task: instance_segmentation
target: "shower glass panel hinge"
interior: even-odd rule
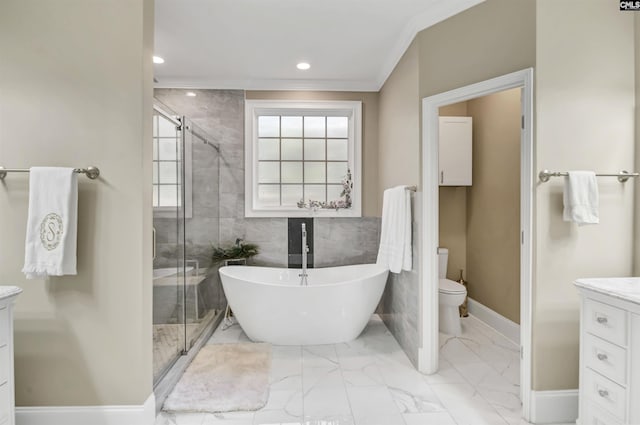
[[[520,358],[523,359],[523,346],[521,346],[520,349]]]
[[[524,231],[521,231],[521,244],[524,245]]]

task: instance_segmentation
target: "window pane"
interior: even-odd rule
[[[153,167],[152,165],[153,172],[152,184],[157,184],[158,182],[158,164],[157,162],[153,162]]]
[[[153,131],[153,137],[158,137],[158,124],[159,116],[154,114],[152,120],[153,125],[152,129],[153,127],[152,133]]]
[[[306,185],[306,183],[304,187],[305,195],[305,200],[309,201],[310,200],[325,202],[326,200],[326,185]]]
[[[303,183],[302,176],[303,170],[302,166],[303,162],[281,162],[282,170],[282,183]]]
[[[266,206],[280,206],[280,185],[258,185],[258,200],[261,205]]]
[[[335,201],[340,200],[342,199],[340,195],[341,195],[343,189],[342,185],[328,185],[327,188],[327,200],[330,201]]]
[[[175,138],[177,132],[175,124],[160,115],[159,120],[159,124],[158,137],[171,137]]]
[[[258,116],[258,137],[280,137],[280,116]]]
[[[281,137],[302,137],[302,116],[294,117],[282,116],[281,119]]]
[[[258,147],[259,153],[259,160],[279,160],[279,139],[259,139],[259,143]]]
[[[159,158],[157,159],[164,160],[177,160],[177,148],[176,139],[174,138],[172,139],[159,139]]]
[[[304,144],[304,160],[325,160],[325,139],[305,139]]]
[[[326,179],[325,170],[325,163],[309,163],[305,162],[304,167],[304,173],[305,183],[325,183]]]
[[[302,160],[302,139],[282,139],[282,160]]]
[[[327,140],[327,159],[329,160],[348,161],[348,139],[339,139],[337,140]]]
[[[325,137],[325,117],[318,117],[304,116],[304,137]]]
[[[159,162],[159,182],[163,184],[172,183],[178,183],[177,174],[177,162]]]
[[[160,185],[159,188],[159,206],[168,206],[173,207],[178,206],[178,194],[177,185]]]
[[[341,183],[346,177],[348,166],[348,162],[327,162],[327,183]]]
[[[348,117],[327,117],[327,137],[332,138],[348,138]]]
[[[258,166],[259,170],[258,175],[258,183],[280,183],[280,162],[264,162],[260,161]]]
[[[158,160],[158,141],[159,140],[155,139],[153,141],[153,160]]]
[[[158,203],[159,199],[158,198],[158,186],[153,185],[153,205],[154,207],[158,207],[159,206]]]
[[[303,197],[303,189],[302,185],[282,185],[282,206],[296,206],[297,202],[299,202]]]

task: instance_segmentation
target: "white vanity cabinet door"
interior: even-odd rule
[[[443,116],[439,118],[439,182],[440,186],[472,186],[472,117],[455,117]]]
[[[629,314],[630,325],[631,325],[629,355],[628,359],[630,371],[629,376],[629,399],[630,403],[629,410],[629,424],[640,424],[640,313]]]

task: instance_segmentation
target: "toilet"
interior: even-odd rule
[[[459,313],[459,307],[464,301],[467,294],[466,288],[461,284],[446,278],[448,258],[448,248],[438,248],[439,266],[439,330],[444,333],[458,337],[461,333],[461,325]]]

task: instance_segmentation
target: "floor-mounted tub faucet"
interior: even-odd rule
[[[307,276],[308,278],[307,269],[307,255],[309,251],[309,248],[307,244],[307,239],[306,224],[302,222],[301,226],[302,240],[302,274],[298,274],[301,278],[300,286],[308,286]]]

